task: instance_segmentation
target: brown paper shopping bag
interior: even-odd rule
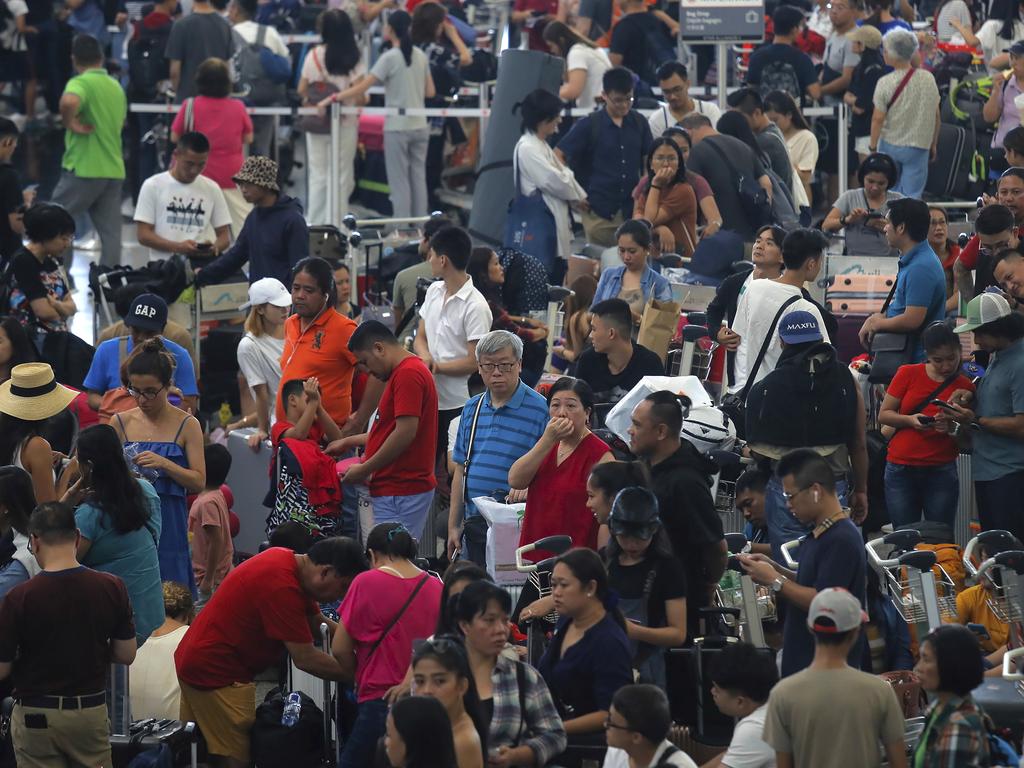
[[[669,344],[676,331],[680,314],[680,305],[671,301],[659,301],[653,298],[648,301],[642,315],[637,342],[641,345],[658,354],[664,364],[666,360]]]

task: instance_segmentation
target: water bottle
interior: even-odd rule
[[[294,727],[299,720],[301,712],[301,698],[299,692],[291,692],[287,699],[282,713],[281,724],[286,727]]]
[[[135,462],[136,457],[143,452],[137,442],[131,442],[125,444],[123,448],[124,455],[130,469],[138,476],[152,483],[159,478],[159,471],[151,467],[142,467]]]

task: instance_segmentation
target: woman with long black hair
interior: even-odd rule
[[[784,136],[792,168],[794,200],[801,209],[803,226],[809,225],[812,196],[811,185],[819,154],[819,144],[816,136],[791,95],[783,91],[773,91],[764,98],[764,109],[766,117],[775,123]]]
[[[394,768],[451,768],[456,761],[451,724],[443,705],[436,699],[423,696],[413,696],[396,702],[388,715],[386,725],[385,749],[389,763]]]
[[[445,706],[451,725],[458,768],[483,768],[487,760],[487,743],[488,723],[482,716],[480,700],[462,637],[455,635],[441,635],[416,643],[412,658],[414,694],[436,698]]]
[[[362,58],[350,16],[340,9],[328,9],[317,18],[317,28],[324,42],[310,49],[303,63],[298,90],[306,105],[310,105],[310,86],[324,82],[343,92],[366,75],[366,65]],[[358,118],[354,115],[342,115],[340,125],[340,143],[337,157],[339,186],[337,193],[337,211],[327,211],[327,184],[330,155],[330,134],[306,133],[308,203],[306,214],[312,224],[323,224],[340,220],[355,187],[353,164],[358,141]],[[363,100],[351,97],[343,102],[344,106],[358,106]]]
[[[435,88],[426,54],[414,46],[410,37],[411,16],[405,11],[397,10],[390,14],[384,28],[384,38],[392,48],[381,55],[368,75],[348,88],[321,101],[317,106],[325,110],[331,103],[361,97],[374,85],[383,84],[385,88],[385,103],[387,107],[424,109],[424,100],[435,96]],[[426,216],[427,212],[426,158],[429,138],[427,119],[422,116],[395,115],[386,117],[384,127],[384,149],[394,217]]]
[[[83,431],[78,438],[76,462],[82,488],[87,489],[84,498],[75,511],[76,523],[81,534],[78,550],[79,562],[96,570],[113,574],[125,582],[134,612],[137,640],[140,645],[164,622],[164,609],[158,552],[161,529],[160,499],[152,484],[133,475],[125,459],[120,439],[111,425],[96,425]]]
[[[17,365],[38,360],[38,355],[22,325],[13,317],[8,316],[0,319],[0,384],[10,379],[12,369]]]
[[[696,224],[697,204],[695,191],[687,179],[685,163],[682,152],[671,138],[659,137],[652,143],[647,162],[647,176],[640,183],[634,196],[634,218],[651,222],[653,233],[659,236],[662,253],[678,253],[685,257],[691,257],[697,244]]]
[[[40,567],[29,547],[28,536],[28,519],[36,504],[31,477],[24,469],[14,466],[0,466],[0,532],[3,536],[6,563],[0,570],[0,600],[14,587],[30,578],[40,571]]]

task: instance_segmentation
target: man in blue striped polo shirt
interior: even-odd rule
[[[496,493],[509,494],[508,471],[512,464],[524,455],[539,441],[549,420],[547,403],[541,395],[520,381],[523,344],[519,337],[507,331],[492,331],[479,340],[476,347],[476,356],[485,391],[469,400],[464,406],[452,456],[456,468],[452,482],[447,552],[450,557],[461,548],[463,557],[485,567],[486,522],[475,509],[472,499]],[[477,427],[471,441],[474,419]]]

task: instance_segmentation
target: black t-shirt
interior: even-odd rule
[[[609,368],[607,355],[589,348],[582,353],[577,363],[576,376],[589,384],[594,392],[596,401],[603,403],[617,402],[635,386],[646,375],[664,375],[665,369],[658,355],[645,347],[634,342],[632,357],[624,369],[618,374],[612,374]]]
[[[653,41],[657,41],[659,36],[665,37],[665,29],[660,21],[652,12],[623,14],[613,28],[608,52],[623,56],[622,65],[644,79],[650,78],[648,59],[648,49]]]
[[[649,575],[654,572],[647,607],[647,627],[663,627],[667,625],[665,603],[669,600],[687,597],[687,577],[682,562],[676,557],[659,557],[655,556],[633,565],[622,565],[616,556],[608,565],[609,583],[622,599],[638,599],[643,596]]]
[[[16,212],[23,202],[23,198],[18,175],[14,168],[9,164],[0,164],[0,263],[9,258],[22,246],[21,236],[12,231],[9,221],[9,215]]]
[[[43,281],[42,273],[57,273],[61,265],[52,257],[46,256],[41,263],[31,252],[24,248],[20,248],[13,256],[13,272],[18,288],[25,296],[28,301],[44,298],[48,295],[48,290]]]
[[[125,585],[119,578],[80,566],[57,572],[43,572],[12,589],[0,604],[0,662],[13,662],[13,677],[16,693],[21,696],[52,695],[74,696],[102,692],[107,681],[111,639],[135,640],[135,629],[131,605]]]

